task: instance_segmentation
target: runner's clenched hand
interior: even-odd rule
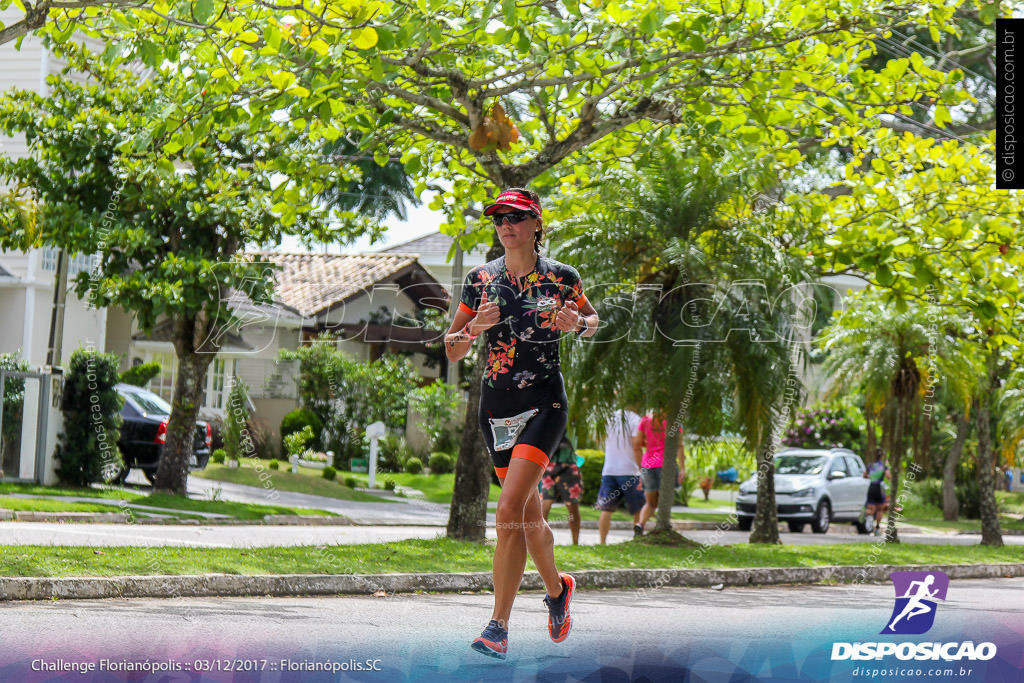
[[[563,332],[575,332],[579,325],[580,314],[577,304],[570,300],[558,312],[555,319],[555,328]]]
[[[485,290],[475,317],[469,324],[470,335],[478,336],[498,323],[500,313],[498,303],[488,301],[487,293]]]

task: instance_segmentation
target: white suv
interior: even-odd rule
[[[810,523],[814,533],[825,533],[832,521],[854,523],[861,534],[870,533],[870,528],[860,519],[866,500],[869,481],[864,477],[865,467],[861,458],[852,451],[844,448],[822,449],[789,448],[775,455],[775,488],[778,519],[787,522],[791,532],[802,532],[806,523]],[[741,483],[736,501],[738,523],[740,530],[750,530],[756,509],[757,479],[755,475]]]

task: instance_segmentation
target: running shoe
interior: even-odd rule
[[[549,611],[549,634],[553,642],[559,643],[565,640],[571,630],[572,622],[569,610],[570,603],[574,595],[576,583],[574,578],[570,574],[561,573],[561,577],[563,589],[558,598],[551,598],[545,595],[544,602]]]
[[[643,526],[639,524],[635,524],[633,529],[634,531],[634,538],[644,535],[644,530]]]
[[[508,636],[507,629],[502,628],[497,620],[491,620],[480,636],[474,640],[471,646],[474,650],[491,657],[504,660],[507,654]]]

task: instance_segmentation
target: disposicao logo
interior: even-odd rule
[[[890,574],[895,590],[895,603],[891,614],[881,635],[920,635],[930,630],[934,623],[938,600],[945,600],[949,585],[949,576],[940,571],[924,572],[894,572]],[[986,642],[976,644],[972,641],[956,642],[834,642],[831,655],[831,660],[879,660],[891,655],[900,660],[986,661],[995,657],[997,649],[994,643]]]
[[[894,607],[888,623],[880,633],[885,634],[916,635],[926,633],[933,626],[937,604],[936,600],[945,600],[949,585],[949,576],[939,570],[931,572],[893,572],[890,576],[894,585],[896,598]]]

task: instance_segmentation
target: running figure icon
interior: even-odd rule
[[[950,578],[944,572],[934,572],[894,572],[890,575],[894,583],[896,597],[890,621],[882,633],[899,634],[921,634],[926,632],[933,626],[938,600],[945,600]]]

